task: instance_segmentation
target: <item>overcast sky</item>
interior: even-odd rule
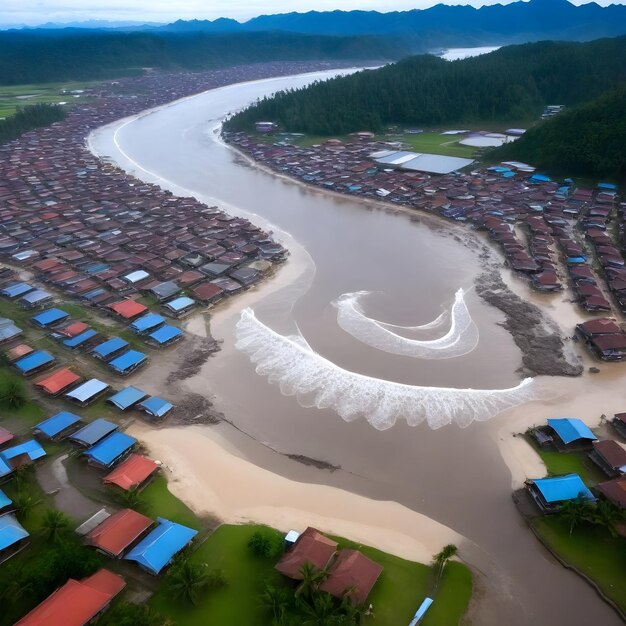
[[[436,0],[241,0],[237,1],[229,0],[0,0],[0,24],[27,24],[34,25],[50,21],[61,22],[92,20],[112,20],[170,22],[179,19],[213,19],[224,16],[243,21],[260,14],[278,13],[297,11],[342,9],[347,10],[357,9],[386,11],[425,8],[437,4]],[[445,0],[445,4],[471,4],[476,6],[495,4],[496,0]],[[614,3],[609,0],[597,0],[598,4],[605,6]],[[583,4],[585,0],[574,0],[574,4]],[[622,5],[626,0],[620,0]]]

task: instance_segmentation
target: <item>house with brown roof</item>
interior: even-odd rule
[[[322,571],[326,569],[337,550],[338,544],[312,527],[308,527],[298,538],[292,547],[287,550],[276,565],[275,569],[285,576],[295,580],[302,580],[301,569],[307,562],[317,570]]]
[[[622,447],[619,443],[613,440],[593,441],[593,449],[588,456],[605,474],[611,478],[623,476],[626,472],[626,449]]]
[[[622,509],[626,509],[626,477],[621,477],[598,484],[597,487],[598,491],[610,501],[618,507]]]

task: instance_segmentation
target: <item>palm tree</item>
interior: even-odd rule
[[[458,548],[452,544],[448,544],[443,547],[441,551],[434,555],[432,563],[435,568],[437,573],[436,576],[435,589],[439,585],[443,572],[448,561],[458,554]]]
[[[591,521],[591,512],[588,501],[581,495],[580,495],[574,499],[565,501],[561,506],[558,513],[559,517],[569,525],[569,535],[571,536],[576,525],[578,525],[586,521]]]
[[[304,619],[301,626],[336,626],[346,623],[344,617],[339,612],[335,604],[331,595],[327,593],[316,594],[311,603],[305,602],[300,603]]]
[[[57,510],[47,510],[41,524],[41,530],[48,540],[56,543],[65,534],[70,524],[69,518],[63,513]]]
[[[26,397],[23,384],[20,379],[10,378],[4,382],[4,383],[0,389],[0,401],[6,406],[13,409],[19,409],[26,401]]]
[[[299,570],[299,573],[302,579],[300,584],[295,593],[296,597],[302,596],[306,599],[310,599],[317,593],[320,583],[328,576],[326,571],[317,569],[313,564],[307,561],[303,564]]]
[[[143,506],[143,501],[140,493],[137,486],[133,486],[128,489],[122,492],[120,496],[123,503],[127,508],[135,509],[139,509]]]
[[[198,601],[200,592],[208,587],[210,583],[210,578],[206,563],[198,564],[193,563],[187,560],[172,567],[167,575],[167,587],[170,593],[173,597],[195,605]]]
[[[284,624],[286,611],[289,605],[289,594],[286,588],[282,587],[277,587],[267,584],[264,589],[260,597],[262,606],[273,615],[272,624],[275,626],[280,626]]]
[[[23,491],[19,490],[13,498],[13,503],[16,515],[21,521],[39,502],[34,500],[30,495]]]
[[[615,528],[616,523],[624,520],[625,516],[624,511],[620,509],[607,500],[599,500],[591,513],[591,522],[605,527],[610,532],[612,536],[616,536],[617,532]]]

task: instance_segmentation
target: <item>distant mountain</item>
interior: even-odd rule
[[[493,152],[493,158],[501,160],[513,159],[525,161],[548,171],[559,174],[598,177],[611,177],[620,182],[626,182],[626,115],[626,84],[606,93],[590,103],[573,108],[545,121],[530,129],[517,141],[505,145]]]
[[[346,11],[291,13],[258,16],[242,24],[232,19],[180,21],[156,28],[162,31],[182,32],[199,31],[216,33],[220,32],[283,31],[307,34],[342,35],[370,35],[401,36],[419,43],[422,50],[434,46],[442,47],[518,43],[547,39],[584,41],[604,37],[626,34],[626,5],[599,6],[594,1],[577,7],[566,0],[531,0],[503,5],[498,4],[477,8],[466,6],[437,4],[429,9],[382,13],[374,11]]]
[[[20,25],[4,26],[0,25],[0,29],[22,29],[26,30],[47,29],[61,29],[70,28],[96,30],[105,29],[117,29],[132,30],[136,31],[151,28],[164,26],[164,23],[152,22],[124,21],[92,20],[86,21],[79,21],[63,23],[49,22],[35,26]]]

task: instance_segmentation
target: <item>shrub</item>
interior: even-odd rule
[[[277,555],[280,547],[276,536],[268,531],[262,531],[258,530],[252,535],[247,545],[248,549],[256,556],[260,558],[270,558]]]

